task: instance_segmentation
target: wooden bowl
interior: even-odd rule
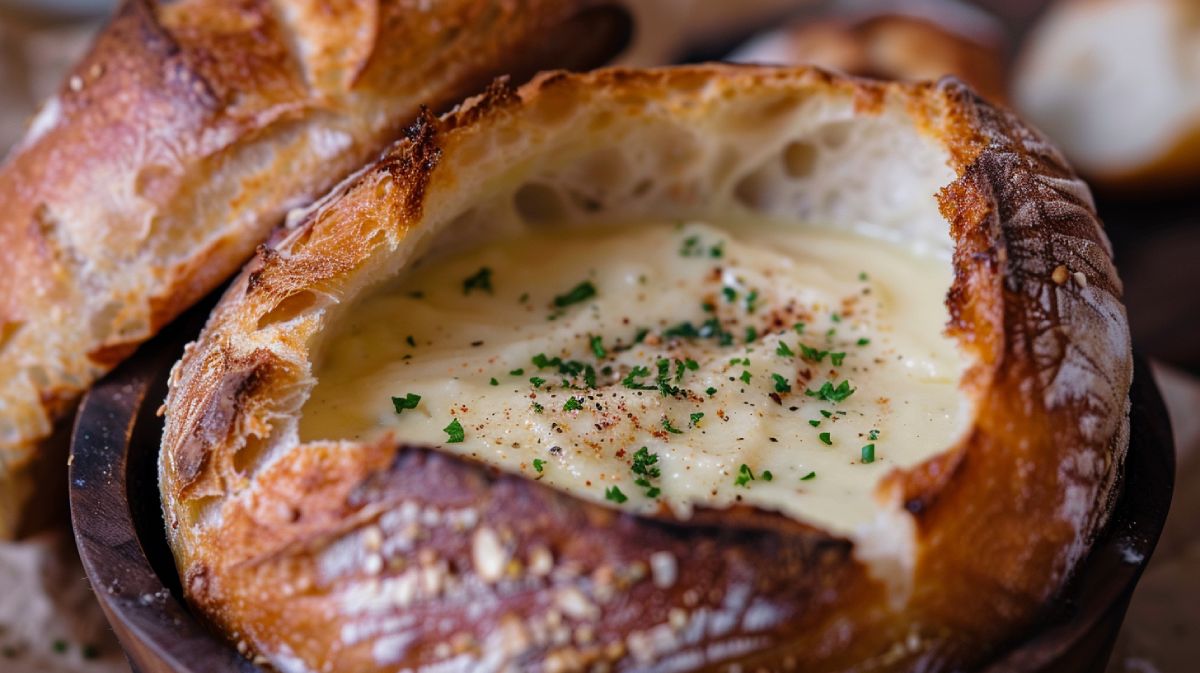
[[[197,333],[211,305],[211,299],[179,320],[101,382],[84,398],[75,423],[70,468],[70,501],[75,535],[84,566],[102,607],[136,671],[147,673],[263,672],[199,622],[183,602],[179,581],[164,535],[156,468],[162,424],[156,412],[165,395],[167,373],[182,351],[183,344]],[[1131,437],[1123,489],[1110,523],[1064,595],[1036,631],[1011,644],[980,672],[1100,673],[1104,670],[1133,590],[1152,553],[1166,518],[1174,481],[1174,448],[1168,416],[1147,365],[1138,357],[1132,391]]]

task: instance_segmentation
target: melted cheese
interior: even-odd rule
[[[649,514],[664,507],[683,517],[699,506],[722,507],[741,502],[776,511],[847,535],[871,521],[879,507],[873,492],[878,479],[895,467],[912,466],[949,447],[966,427],[969,409],[958,386],[965,364],[954,344],[941,333],[948,319],[943,300],[952,278],[948,260],[917,255],[879,241],[817,229],[749,221],[726,227],[694,222],[523,234],[456,256],[426,260],[349,310],[325,345],[301,424],[301,439],[372,439],[390,432],[404,441],[437,445],[593,501]],[[391,397],[421,396],[416,408],[397,411]],[[449,443],[452,420],[462,428],[462,442]],[[866,445],[873,445],[874,462],[863,461]]]

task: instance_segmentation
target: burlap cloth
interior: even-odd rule
[[[1190,673],[1200,669],[1200,636],[1194,634],[1200,619],[1200,490],[1200,451],[1200,380],[1161,365],[1155,371],[1170,409],[1178,446],[1179,468],[1174,505],[1156,554],[1134,597],[1110,669],[1114,673]],[[75,554],[69,531],[58,531],[16,543],[0,543],[0,671],[7,673],[92,673],[129,671],[96,603]],[[38,103],[57,90],[65,70],[84,50],[95,24],[31,24],[0,11],[0,155],[19,137]]]

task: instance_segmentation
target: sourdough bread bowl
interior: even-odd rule
[[[31,124],[27,134],[0,167],[0,260],[6,269],[0,282],[0,537],[11,537],[21,526],[22,505],[36,488],[44,491],[38,510],[50,507],[61,493],[65,444],[51,437],[82,391],[177,314],[233,274],[290,209],[308,204],[392,141],[423,104],[446,107],[483,88],[497,74],[529,75],[545,67],[591,67],[617,53],[629,29],[627,15],[610,4],[585,0],[534,0],[499,3],[452,0],[415,7],[399,0],[319,1],[193,0],[166,3],[128,0]],[[40,456],[49,474],[36,482],[32,465]]]
[[[1087,189],[1040,136],[951,79],[935,84],[876,83],[809,68],[698,67],[543,74],[517,91],[501,83],[442,118],[425,116],[383,158],[345,183],[242,271],[171,375],[159,468],[167,533],[187,600],[239,649],[284,670],[755,670],[957,670],[977,664],[1047,611],[1104,524],[1119,486],[1127,438],[1131,356],[1120,285]]]
[[[1013,98],[1020,111],[1047,134],[1061,147],[1075,167],[1097,186],[1109,192],[1129,196],[1182,193],[1200,183],[1200,5],[1190,0],[1063,0],[1055,3],[1031,30],[1019,56],[1013,84]]]

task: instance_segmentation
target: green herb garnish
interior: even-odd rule
[[[540,388],[546,381],[544,378],[534,376],[529,379],[529,382],[536,388]]]
[[[674,434],[682,434],[682,431],[674,427],[673,426],[669,418],[664,415],[661,421],[662,427],[668,432]]]
[[[590,336],[590,346],[593,353],[597,359],[603,359],[607,356],[607,352],[602,342],[602,337],[598,335]]]
[[[772,373],[772,379],[773,377],[775,391],[779,393],[784,393],[791,392],[792,388],[787,378],[777,373]]]
[[[751,380],[752,376],[749,371],[743,371],[740,376],[740,380],[747,384],[749,384]]]
[[[542,473],[544,468],[545,460],[535,458],[532,462],[533,467],[537,472]]]
[[[628,499],[617,486],[614,485],[608,488],[605,492],[605,498],[610,501],[620,504],[626,502]]]
[[[841,366],[847,353],[843,352],[838,352],[836,353],[830,353],[831,363],[835,366]]]
[[[708,387],[705,392],[710,397],[712,397],[717,391],[718,390],[714,387]]]
[[[690,413],[690,418],[689,427],[696,427],[705,414],[701,412]]]
[[[493,295],[493,288],[491,278],[492,270],[488,267],[482,267],[478,272],[467,278],[463,282],[463,291],[464,295],[469,293],[474,290],[481,290]]]
[[[780,341],[778,345],[776,350],[776,354],[783,357],[794,357],[795,353],[791,349],[784,341]]]
[[[814,471],[810,471],[809,473],[802,477],[801,476],[801,480],[810,480],[815,478],[816,476],[816,472]]]
[[[735,485],[737,486],[748,487],[749,482],[755,480],[754,474],[746,464],[742,464],[739,468],[737,477],[735,479]]]
[[[564,405],[563,410],[566,411],[571,411],[578,410],[582,409],[582,401],[578,398],[574,396],[571,396]]]
[[[647,367],[641,366],[635,366],[622,381],[622,385],[627,388],[638,390],[654,390],[657,386],[642,383],[636,380],[650,375],[650,371]]]
[[[854,393],[856,389],[850,387],[849,381],[844,380],[836,387],[827,381],[816,391],[809,389],[804,393],[808,396],[813,397],[836,403],[844,401]]]
[[[400,414],[405,410],[415,409],[421,400],[421,396],[413,393],[407,393],[404,398],[398,397],[391,397],[397,415]]]
[[[862,447],[861,452],[861,461],[865,464],[873,463],[875,459],[875,445],[872,443]]]
[[[556,307],[562,308],[585,301],[595,296],[597,292],[595,286],[589,281],[583,281],[566,293],[555,297],[553,302]]]
[[[819,433],[819,438],[821,442],[827,445],[832,445],[831,433],[827,432]]]
[[[448,435],[447,443],[460,443],[464,441],[465,435],[464,431],[458,419],[454,418],[443,430]]]

